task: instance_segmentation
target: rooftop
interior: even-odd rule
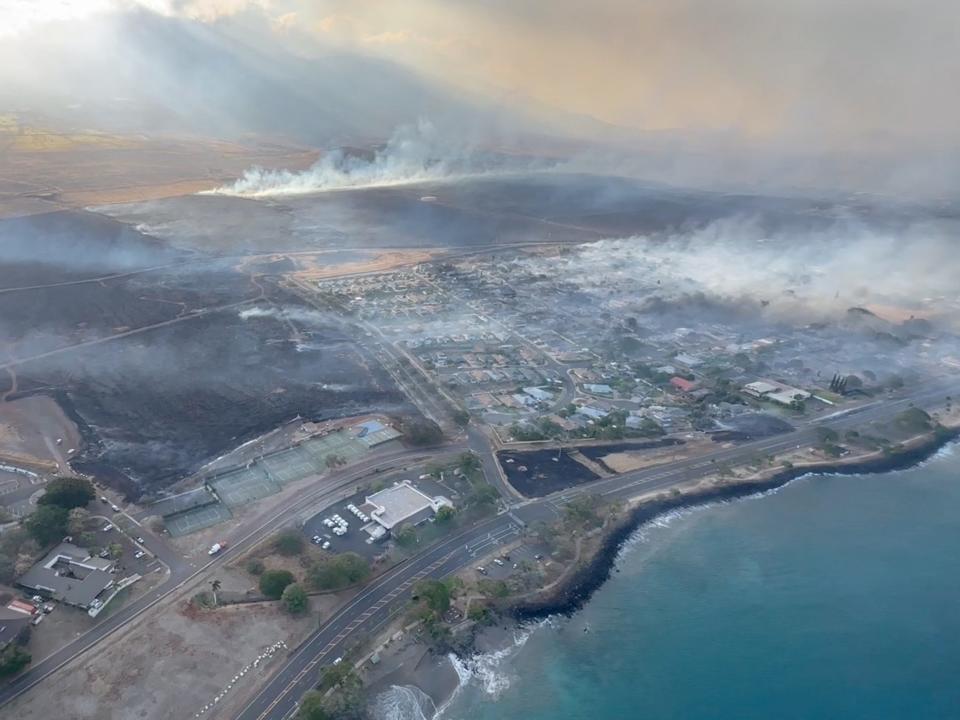
[[[86,607],[105,589],[113,584],[113,578],[109,570],[112,566],[111,562],[90,556],[87,550],[69,543],[61,543],[18,580],[18,584],[36,591],[40,591],[69,604]]]
[[[406,481],[376,493],[366,498],[366,503],[376,508],[370,514],[374,520],[388,530],[405,521],[427,510],[435,511],[441,506],[450,502],[444,498],[432,498],[415,488]]]

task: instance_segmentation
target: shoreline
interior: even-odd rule
[[[507,599],[499,622],[488,628],[477,628],[469,649],[458,656],[465,664],[480,656],[505,652],[514,644],[508,641],[518,629],[555,615],[570,616],[583,607],[611,576],[623,546],[641,527],[669,513],[723,502],[741,500],[780,488],[801,477],[823,475],[862,475],[900,471],[912,468],[936,455],[941,449],[960,440],[960,425],[914,439],[902,452],[886,455],[873,454],[845,462],[822,462],[813,466],[782,468],[766,477],[745,479],[725,485],[690,489],[678,496],[654,496],[632,507],[620,521],[604,530],[596,549],[568,574],[543,591],[513,602]],[[371,700],[394,687],[415,687],[429,697],[436,711],[424,717],[435,718],[455,699],[464,683],[450,658],[421,647],[416,663],[401,665],[381,675],[370,685],[375,692]]]
[[[819,464],[814,467],[800,467],[784,468],[763,479],[751,479],[720,486],[689,491],[676,497],[646,501],[629,510],[626,518],[604,532],[598,549],[567,577],[559,580],[556,585],[539,596],[509,604],[503,614],[519,623],[540,620],[553,615],[569,616],[581,608],[609,578],[622,547],[640,527],[668,513],[721,502],[738,500],[780,488],[795,480],[808,475],[859,475],[892,472],[911,468],[932,457],[943,448],[960,439],[960,426],[946,428],[946,432],[934,433],[901,452],[877,457],[868,456],[860,460]]]

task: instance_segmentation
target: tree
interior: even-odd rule
[[[451,523],[457,512],[451,506],[443,505],[437,512],[435,517],[437,524],[446,525]]]
[[[48,546],[59,540],[67,534],[68,512],[66,508],[53,504],[38,505],[34,512],[24,520],[24,526],[31,536],[42,546]]]
[[[489,508],[495,506],[499,498],[499,493],[496,488],[484,482],[478,482],[473,487],[468,497],[468,503],[475,506]]]
[[[68,530],[71,535],[76,536],[83,534],[89,517],[88,511],[80,506],[69,510],[68,519]]]
[[[281,599],[287,612],[294,615],[302,613],[307,609],[308,603],[308,597],[302,586],[296,583],[292,583],[283,590]]]
[[[288,529],[278,533],[274,540],[274,546],[278,553],[284,556],[290,557],[298,555],[302,553],[305,545],[303,535],[295,529]]]
[[[469,424],[470,420],[470,415],[467,411],[460,409],[456,409],[452,414],[452,418],[454,422],[460,427],[465,427]]]
[[[257,576],[261,575],[265,569],[264,563],[259,558],[252,558],[247,562],[246,567],[248,573]]]
[[[123,546],[119,543],[109,543],[108,550],[111,557],[116,560],[121,558],[123,554]]]
[[[87,480],[82,478],[60,477],[53,480],[48,483],[45,494],[37,502],[44,505],[55,505],[69,510],[78,507],[84,507],[95,498],[95,491],[92,484]]]
[[[339,455],[333,453],[326,456],[325,461],[326,467],[332,469],[346,464],[346,459]]]
[[[403,423],[402,428],[405,439],[408,444],[416,446],[426,446],[439,444],[443,439],[443,434],[439,425],[434,421],[427,419],[412,419]]]
[[[261,592],[267,597],[271,599],[280,599],[286,587],[294,582],[294,576],[288,570],[267,570],[260,576],[259,587]]]
[[[463,452],[458,458],[458,464],[466,474],[467,472],[479,470],[481,466],[480,460],[476,455],[471,452]]]
[[[218,605],[218,593],[220,590],[222,585],[220,579],[215,579],[210,582],[213,598],[213,602],[214,606]]]
[[[15,642],[10,642],[0,653],[0,677],[6,677],[14,674],[18,672],[28,665],[32,661],[32,656]]]
[[[428,609],[441,618],[449,609],[451,600],[449,587],[443,582],[433,579],[427,579],[419,582],[415,585],[413,597],[416,600],[423,600]]]
[[[417,534],[415,528],[408,524],[401,524],[393,533],[394,539],[399,546],[404,547],[411,547],[417,542]]]
[[[312,690],[305,694],[302,700],[300,707],[296,716],[298,720],[333,720],[333,716],[328,712],[325,706],[325,699],[324,694],[316,690]]]

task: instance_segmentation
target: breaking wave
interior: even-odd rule
[[[422,120],[416,126],[403,126],[397,129],[384,147],[376,152],[372,158],[349,154],[341,150],[335,150],[325,155],[306,171],[267,170],[257,166],[248,170],[234,183],[201,193],[252,198],[311,194],[339,190],[383,187],[449,180],[491,173],[496,169],[488,159],[461,144],[444,139],[431,122]]]

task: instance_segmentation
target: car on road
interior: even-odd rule
[[[114,526],[112,524],[108,523],[102,529],[103,532],[107,532],[112,530]]]
[[[215,555],[217,554],[227,547],[226,542],[219,542],[213,544],[208,551],[208,555]]]
[[[111,504],[110,506],[113,512],[120,512],[120,508],[116,505],[115,504]]]
[[[109,500],[104,496],[102,496],[99,498],[101,502],[105,504],[109,504]]]

